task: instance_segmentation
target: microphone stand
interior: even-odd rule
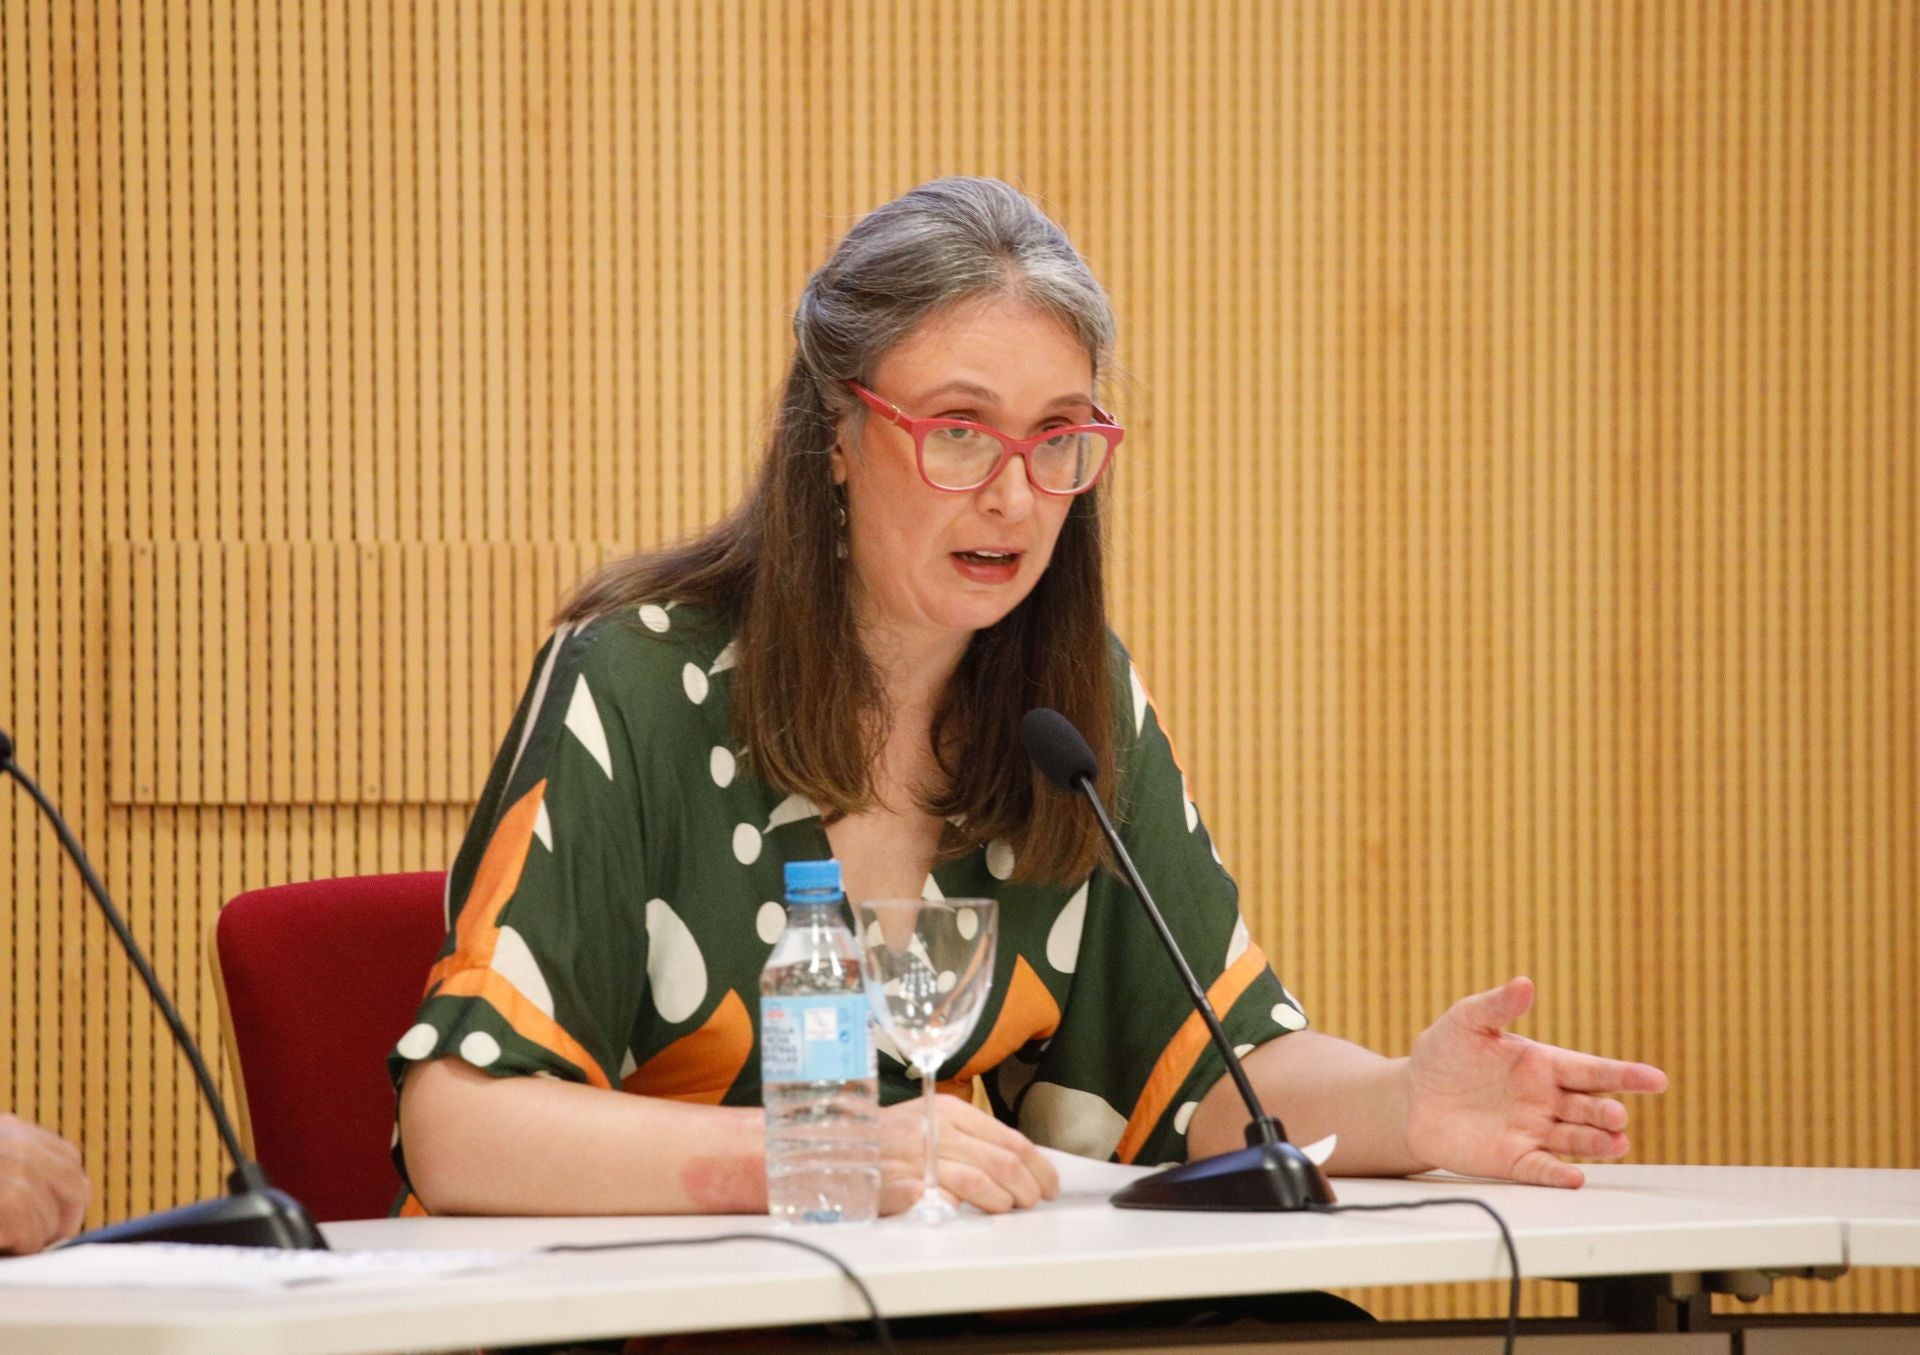
[[[235,1169],[227,1178],[228,1195],[105,1226],[80,1234],[68,1244],[164,1241],[297,1249],[327,1249],[327,1244],[302,1204],[271,1185],[263,1168],[244,1153],[199,1050],[118,910],[113,905],[74,834],[45,793],[14,759],[14,744],[6,731],[0,729],[0,770],[19,781],[50,821],[187,1058]]]
[[[1238,1057],[1110,819],[1090,777],[1083,772],[1073,778],[1073,785],[1085,795],[1118,861],[1124,879],[1139,900],[1182,979],[1195,1008],[1206,1025],[1252,1118],[1245,1131],[1247,1147],[1169,1168],[1140,1179],[1115,1193],[1110,1201],[1119,1208],[1265,1212],[1296,1212],[1334,1203],[1335,1195],[1320,1168],[1286,1138],[1282,1124],[1261,1105]]]

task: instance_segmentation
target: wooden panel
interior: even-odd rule
[[[1920,1166],[1917,700],[1920,15],[1908,0],[1358,0],[1015,0],[460,4],[447,0],[9,0],[0,7],[0,298],[6,332],[3,722],[76,823],[204,1035],[212,1017],[200,955],[206,917],[236,890],[306,875],[442,865],[571,561],[547,541],[657,543],[696,529],[739,496],[771,408],[799,286],[857,212],[935,173],[986,172],[1019,180],[1061,218],[1115,295],[1123,331],[1112,401],[1133,430],[1114,480],[1115,618],[1169,716],[1260,939],[1324,1027],[1397,1050],[1448,1000],[1524,969],[1542,982],[1531,1034],[1660,1060],[1676,1089],[1637,1113],[1641,1159]],[[0,1093],[85,1144],[100,1219],[212,1191],[219,1166],[189,1083],[29,807],[14,795],[0,809],[0,1005],[10,1023]],[[1866,1274],[1769,1302],[1800,1307],[1920,1307],[1914,1275]],[[1499,1296],[1476,1287],[1365,1297],[1390,1315],[1488,1312]]]
[[[118,805],[368,804],[471,804],[515,704],[540,631],[569,584],[618,549],[589,543],[298,543],[112,542],[107,545],[107,683],[109,804]],[[495,606],[502,597],[524,597],[530,605]],[[367,676],[383,677],[366,700]],[[386,766],[397,776],[363,775]]]

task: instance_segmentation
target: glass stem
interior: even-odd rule
[[[924,1196],[938,1198],[937,1171],[937,1091],[935,1079],[936,1069],[929,1068],[922,1071],[927,1120],[925,1154]]]

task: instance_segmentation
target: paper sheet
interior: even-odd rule
[[[411,1283],[426,1277],[506,1269],[522,1262],[532,1253],[508,1250],[380,1250],[328,1251],[185,1245],[174,1242],[73,1246],[28,1257],[0,1259],[0,1287],[101,1288],[214,1288],[269,1291],[324,1284],[358,1288]]]

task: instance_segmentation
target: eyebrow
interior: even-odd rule
[[[998,405],[1001,399],[994,391],[965,379],[946,382],[922,393],[913,401],[917,406],[926,407],[939,397],[951,394],[964,395],[988,405]],[[1046,412],[1083,405],[1093,406],[1091,395],[1074,393],[1058,396],[1043,407]]]

